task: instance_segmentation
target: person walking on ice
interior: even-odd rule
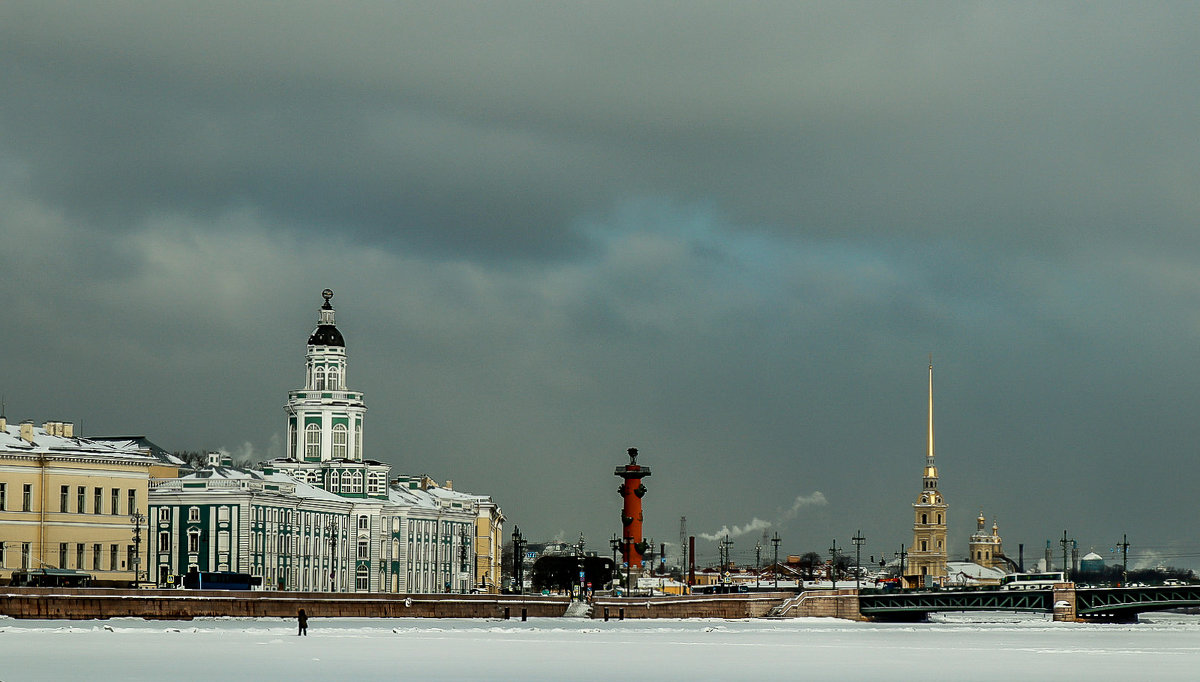
[[[308,619],[305,610],[301,608],[298,612],[298,636],[307,636],[307,623]]]

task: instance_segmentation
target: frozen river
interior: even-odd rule
[[[274,619],[216,619],[181,622],[116,619],[108,621],[37,621],[0,618],[0,680],[7,682],[76,680],[335,680],[349,682],[404,679],[537,680],[649,679],[654,680],[756,680],[824,677],[837,680],[1119,680],[1200,679],[1200,615],[1149,614],[1132,626],[1052,623],[1046,615],[949,614],[927,624],[869,624],[827,619],[771,620],[663,620],[610,622],[564,619],[514,621],[395,619],[312,619],[308,638],[296,637],[294,621]]]

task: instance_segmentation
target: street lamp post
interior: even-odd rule
[[[468,541],[467,526],[464,524],[460,529],[460,572],[464,577],[468,572],[468,557],[467,553],[468,547]],[[467,592],[467,588],[470,581],[466,581],[460,578],[460,592],[464,594]]]
[[[130,561],[133,565],[134,577],[134,586],[136,590],[140,585],[140,557],[141,525],[146,517],[135,508],[130,517],[130,521],[133,526],[132,537],[134,544],[134,550]]]
[[[621,541],[615,533],[610,540],[610,547],[612,551],[612,569],[610,577],[610,583],[615,584],[619,574],[618,565],[616,559],[618,551],[621,545]]]
[[[517,595],[523,593],[523,567],[524,547],[528,544],[524,539],[518,527],[514,526],[514,530],[512,535],[514,556],[513,561],[513,576]]]
[[[626,587],[627,591],[632,591],[632,572],[631,549],[633,542],[633,538],[630,536],[625,536],[624,541],[624,551],[626,574]]]
[[[338,526],[335,520],[331,519],[327,525],[327,530],[329,531],[330,553],[330,592],[337,592],[336,576],[337,566],[337,552],[336,554],[337,544]]]
[[[781,539],[776,531],[770,542],[774,545],[774,565],[773,569],[774,581],[774,587],[777,591],[778,589],[779,576],[778,578],[779,564],[778,558],[779,554],[779,546]]]
[[[832,582],[832,588],[836,590],[837,565],[838,549],[836,539],[833,540],[833,545],[830,549],[831,555],[831,567],[830,574]]]

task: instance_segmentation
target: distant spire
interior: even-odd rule
[[[930,353],[928,401],[928,440],[926,462],[924,469],[923,486],[925,490],[937,490],[938,475],[935,463],[933,407],[933,370],[932,357]]]
[[[927,456],[929,465],[932,465],[934,458],[934,433],[933,410],[933,373],[932,354],[929,355],[929,380],[928,403],[928,449]]]

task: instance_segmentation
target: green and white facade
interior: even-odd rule
[[[235,469],[227,459],[176,479],[150,481],[151,575],[167,586],[191,570],[245,572],[261,577],[264,589],[353,592],[464,592],[493,584],[476,576],[491,574],[493,559],[476,548],[495,544],[489,535],[486,543],[478,540],[479,527],[499,528],[504,516],[489,497],[462,493],[438,485],[427,477],[404,477],[389,483],[389,465],[363,457],[363,425],[366,408],[361,393],[346,388],[347,365],[344,340],[334,324],[331,291],[325,290],[318,323],[307,344],[304,388],[289,392],[287,406],[287,456],[262,463],[261,470]]]

